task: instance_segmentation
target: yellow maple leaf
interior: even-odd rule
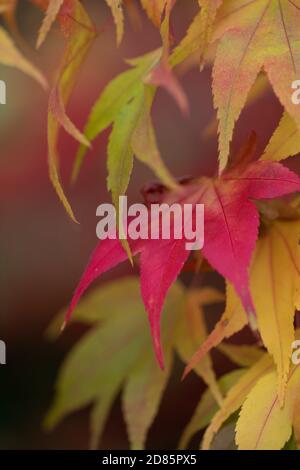
[[[0,26],[0,62],[4,65],[13,67],[17,68],[34,79],[45,89],[48,87],[47,82],[42,73],[19,52],[15,46],[11,38],[5,30]]]
[[[220,8],[214,33],[213,38],[219,41],[213,72],[213,81],[214,103],[218,111],[219,129],[220,171],[224,170],[228,161],[229,150],[235,124],[245,104],[247,96],[258,74],[263,68],[266,73],[273,89],[283,106],[296,121],[298,128],[300,128],[300,107],[294,105],[291,98],[291,85],[299,76],[299,42],[300,36],[299,32],[300,10],[294,2],[278,0],[257,0],[242,3],[238,0],[226,0]]]
[[[248,322],[247,316],[242,306],[241,302],[234,289],[233,286],[227,283],[226,308],[221,318],[213,330],[194,354],[185,369],[183,377],[185,377],[206,355],[212,348],[217,346],[226,338],[228,338],[242,329]]]
[[[219,430],[225,421],[235,412],[240,408],[249,393],[259,379],[271,371],[274,366],[271,357],[266,353],[260,360],[260,361],[250,368],[230,390],[226,396],[220,409],[215,415],[212,420],[205,433],[202,444],[202,449],[207,450],[209,449],[213,440],[214,436]]]
[[[185,313],[178,322],[175,338],[175,346],[179,355],[184,362],[188,362],[195,349],[207,338],[207,332],[204,315],[203,306],[223,301],[223,294],[212,288],[207,287],[199,289],[190,289],[186,295],[186,308]],[[203,360],[195,366],[194,370],[205,382],[210,388],[213,395],[219,404],[222,402],[222,396],[219,389],[213,369],[211,358],[208,353]]]
[[[300,271],[296,258],[299,234],[299,221],[281,222],[274,223],[264,236],[258,242],[252,267],[250,284],[257,315],[257,320],[260,333],[265,346],[273,357],[278,369],[278,391],[280,403],[283,404],[285,389],[290,366],[291,345],[294,339],[295,290]]]
[[[251,391],[243,405],[240,414],[236,427],[236,440],[239,450],[278,450],[282,449],[291,436],[292,430],[292,424],[296,401],[300,388],[300,367],[296,366],[291,371],[288,378],[286,398],[284,407],[281,407],[280,400],[277,391],[277,378],[275,373],[273,372],[260,379]]]

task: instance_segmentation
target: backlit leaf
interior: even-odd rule
[[[299,393],[300,383],[300,367],[294,367],[291,371],[288,378],[286,398],[284,406],[281,406],[279,397],[277,393],[277,378],[275,373],[271,373],[260,379],[251,391],[242,407],[236,429],[236,441],[240,450],[278,450],[282,449],[292,434],[292,421],[296,399]]]
[[[132,135],[131,143],[132,149],[136,158],[149,166],[157,175],[162,182],[168,187],[172,189],[176,188],[177,184],[163,162],[158,148],[154,129],[151,116],[151,108],[154,96],[153,89],[145,85],[142,111],[135,129]]]
[[[123,37],[124,31],[124,19],[123,8],[122,4],[123,0],[105,0],[108,5],[111,9],[115,24],[116,24],[116,28],[117,42],[118,46],[121,42]]]
[[[47,10],[40,29],[39,32],[36,47],[39,48],[45,40],[47,35],[50,30],[52,25],[56,19],[60,9],[64,2],[64,0],[50,0],[49,3]]]
[[[186,448],[192,436],[203,429],[208,426],[219,408],[219,407],[210,389],[207,389],[203,395],[193,414],[192,418],[184,429],[179,443],[178,448],[182,450]],[[223,376],[219,379],[218,384],[222,394],[226,395],[234,384],[239,381],[246,371],[246,369],[239,369]]]
[[[206,339],[196,353],[194,353],[187,366],[184,372],[184,377],[202,360],[211,349],[217,346],[226,338],[230,337],[242,329],[248,322],[248,320],[243,308],[240,300],[236,294],[233,287],[228,282],[227,286],[226,297],[226,308],[221,318],[213,330]]]
[[[264,344],[273,356],[278,369],[278,392],[280,403],[283,403],[286,384],[290,366],[291,345],[294,339],[294,320],[295,308],[294,304],[296,281],[300,275],[300,266],[297,266],[296,255],[299,236],[299,221],[293,222],[276,222],[258,242],[257,248],[251,272],[251,290],[256,310],[259,330]]]
[[[189,289],[186,296],[186,309],[185,313],[179,321],[176,330],[176,348],[182,360],[187,363],[197,347],[206,340],[207,332],[204,315],[203,306],[223,301],[223,296],[220,292],[210,288],[204,288],[200,289]],[[208,353],[199,364],[195,366],[194,370],[205,382],[209,387],[217,402],[221,404],[222,398],[213,369],[212,361]]]
[[[253,345],[237,345],[229,343],[223,343],[218,346],[219,350],[225,355],[234,363],[242,367],[249,367],[258,362],[265,352],[261,349]]]
[[[162,16],[165,6],[167,0],[141,0],[142,5],[145,10],[146,11],[148,16],[158,28],[161,24],[161,20]]]
[[[72,350],[65,361],[58,378],[56,398],[44,424],[49,428],[53,428],[64,416],[89,404],[94,404],[91,415],[92,449],[97,447],[112,404],[118,394],[122,389],[125,418],[132,447],[143,447],[147,432],[157,412],[163,391],[169,375],[160,371],[152,354],[151,341],[147,326],[147,318],[140,297],[139,284],[136,278],[128,278],[123,280],[118,280],[111,285],[104,286],[92,294],[92,302],[86,304],[86,314],[93,322],[96,318],[95,325]],[[183,305],[183,292],[181,286],[177,284],[172,287],[165,305],[165,317],[163,332],[166,347],[168,370],[171,364],[171,349],[174,327]],[[103,302],[110,306],[108,311],[103,310]],[[98,318],[96,310],[101,311]],[[115,296],[111,297],[112,292]]]
[[[279,124],[263,154],[262,159],[265,160],[274,160],[279,161],[295,155],[300,153],[300,132],[293,118],[289,116],[289,115],[286,111],[282,117]]]
[[[87,139],[91,142],[116,119],[123,107],[136,96],[136,91],[140,89],[143,79],[160,58],[161,54],[161,50],[157,50],[142,57],[130,61],[132,68],[119,75],[109,83],[95,103],[90,113],[84,132]],[[75,180],[78,174],[83,159],[86,152],[86,147],[81,146],[78,151],[75,162],[73,172],[72,179]]]
[[[48,88],[47,82],[42,73],[21,54],[16,48],[12,40],[6,31],[0,26],[0,63],[4,65],[17,68],[38,82],[44,89]]]
[[[55,115],[50,105],[48,115],[48,157],[50,178],[58,195],[66,210],[72,219],[76,220],[71,207],[65,195],[61,184],[58,170],[59,158],[57,147],[59,131],[62,124],[66,126],[67,132],[71,131],[72,135],[77,135],[82,141],[82,137],[74,126],[67,117],[64,110],[68,102],[76,80],[78,72],[89,50],[95,35],[94,27],[89,17],[84,8],[78,0],[67,0],[58,15],[62,30],[67,40],[66,46],[57,75],[56,81],[54,85],[60,98],[60,106],[56,109],[57,113]],[[57,117],[61,118],[59,121]]]
[[[208,450],[215,435],[228,418],[241,407],[247,396],[260,378],[272,371],[274,366],[272,360],[269,355],[265,355],[262,359],[248,370],[241,378],[229,391],[225,398],[219,411],[214,416],[204,435],[202,446],[202,450]]]
[[[213,71],[213,80],[214,102],[218,111],[219,129],[220,172],[226,167],[229,151],[229,147],[235,123],[239,116],[245,104],[247,96],[259,72],[264,69],[275,92],[282,104],[300,127],[300,114],[299,107],[293,104],[291,98],[291,83],[299,77],[299,65],[300,51],[299,42],[300,36],[299,32],[300,10],[294,2],[278,0],[257,0],[242,3],[238,0],[227,0],[219,11],[217,26],[214,32],[214,39],[220,39]]]

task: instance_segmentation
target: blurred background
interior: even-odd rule
[[[0,337],[7,344],[7,365],[0,367],[0,449],[84,449],[88,447],[89,433],[88,408],[67,418],[50,434],[42,430],[42,421],[53,397],[55,378],[64,356],[80,335],[79,330],[66,331],[57,342],[49,344],[44,335],[46,327],[59,310],[68,303],[89,256],[96,243],[96,207],[103,202],[110,202],[110,196],[106,190],[106,156],[107,132],[99,136],[86,158],[78,182],[74,187],[68,183],[77,146],[76,142],[62,131],[60,139],[61,169],[63,183],[80,225],[70,222],[48,179],[46,129],[48,95],[36,83],[17,70],[0,66],[0,78],[7,84],[7,104],[0,108]],[[211,71],[209,66],[200,74],[196,62],[194,66],[179,69],[180,79],[188,97],[191,110],[189,118],[184,118],[170,97],[162,89],[158,93],[153,112],[159,145],[164,160],[176,176],[215,174],[217,158],[217,134],[205,132],[215,115],[212,103],[211,86]],[[105,29],[96,40],[82,70],[67,112],[81,129],[92,105],[110,79],[127,67],[123,59],[139,55],[160,46],[160,35],[139,8],[140,23],[133,25],[127,15],[125,37],[120,47],[116,48],[114,26],[104,0],[83,0],[98,29]],[[181,384],[182,365],[178,362],[164,398],[159,414],[149,434],[148,449],[175,449],[182,427],[186,424],[203,391],[203,383],[192,374]],[[41,69],[50,81],[59,62],[64,42],[55,26],[38,54],[34,47],[43,14],[27,0],[20,0],[17,15],[17,21],[26,45],[22,52]],[[264,148],[282,114],[282,108],[270,89],[244,110],[236,129],[232,149],[236,151],[253,129],[258,135],[258,155]],[[100,448],[125,449],[129,446],[118,401],[112,411]],[[173,30],[176,43],[180,40],[197,9],[196,0],[178,0],[173,15]],[[140,190],[145,183],[153,180],[153,176],[147,168],[136,162],[129,190],[129,200],[141,201]],[[100,284],[132,272],[128,262],[102,277]],[[217,373],[228,371],[233,366],[214,352]],[[223,287],[222,280],[215,275],[209,275],[202,280]],[[208,311],[210,323],[214,323],[221,310]],[[244,331],[242,339],[251,341],[251,334]],[[190,283],[191,275],[184,275],[183,282]],[[292,164],[296,170],[299,159],[293,159]]]

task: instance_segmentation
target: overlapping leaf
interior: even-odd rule
[[[210,447],[215,435],[228,418],[241,407],[249,393],[260,378],[271,372],[274,366],[271,358],[266,354],[262,359],[249,369],[233,387],[231,388],[226,396],[220,409],[214,416],[204,435],[202,446],[203,450],[208,450]]]
[[[188,443],[193,435],[207,427],[219,408],[216,400],[209,389],[203,394],[195,410],[191,419],[183,431],[178,447],[182,450],[186,448]],[[219,387],[223,395],[227,395],[230,390],[241,378],[245,373],[247,369],[238,369],[221,377],[218,382]]]
[[[46,11],[45,16],[40,29],[37,41],[37,43],[36,47],[39,48],[45,40],[47,35],[50,30],[52,25],[56,19],[60,9],[62,6],[64,2],[64,0],[50,0]]]
[[[297,288],[299,284],[300,276],[299,261],[297,257],[299,234],[299,220],[286,222],[280,221],[275,221],[265,234],[258,242],[250,274],[250,286],[256,313],[259,331],[265,346],[272,355],[277,366],[278,374],[278,394],[281,405],[284,400],[286,384],[290,366],[291,345],[294,339],[294,319]],[[232,307],[233,293],[228,290],[227,295],[227,309],[220,321],[199,350],[195,353],[186,369],[186,374],[200,361],[211,348],[216,346],[226,337],[230,336],[244,326],[246,317],[241,304],[236,300],[237,310]],[[226,354],[226,344],[222,349]],[[266,289],[261,289],[263,284]]]
[[[274,358],[278,372],[278,393],[280,404],[284,402],[285,389],[290,366],[291,345],[294,340],[295,295],[297,282],[300,278],[300,266],[296,257],[300,230],[298,221],[292,222],[275,222],[265,235],[258,242],[256,253],[251,271],[251,290],[257,314],[257,319],[259,330],[265,345]]]
[[[31,63],[18,51],[8,33],[3,29],[5,28],[0,27],[0,62],[4,65],[17,68],[35,80],[46,90],[48,86],[45,78],[41,72]]]
[[[133,448],[143,448],[147,432],[156,414],[171,366],[173,328],[183,309],[183,290],[178,284],[174,285],[168,297],[165,309],[166,314],[164,332],[167,361],[167,369],[164,374],[157,366],[151,350],[151,342],[147,327],[147,320],[140,297],[138,281],[134,278],[127,278],[106,286],[91,294],[82,307],[82,312],[77,319],[81,322],[96,323],[95,327],[85,336],[71,352],[63,366],[58,379],[56,400],[46,420],[47,427],[51,428],[66,415],[88,404],[93,403],[91,419],[93,448],[97,446],[111,406],[117,395],[123,386],[123,407],[130,441]]]
[[[195,342],[195,332],[186,329],[200,326],[203,320],[199,310],[186,303],[187,299],[197,298],[197,305],[214,303],[222,300],[222,293],[210,288],[197,289],[185,292],[179,283],[175,283],[169,292],[164,309],[165,313],[162,325],[166,360],[164,373],[159,369],[152,352],[151,341],[147,326],[146,315],[140,297],[138,278],[128,277],[105,285],[91,292],[79,306],[74,321],[85,323],[93,327],[74,348],[68,356],[62,367],[58,378],[55,401],[46,419],[46,425],[50,430],[66,415],[91,403],[93,407],[91,414],[91,447],[96,448],[104,428],[110,409],[118,394],[122,389],[122,406],[131,448],[140,449],[144,447],[148,431],[158,411],[162,396],[170,374],[174,352],[178,351],[185,362]],[[220,396],[211,365],[209,361],[204,368],[198,368],[197,372],[209,384],[211,392],[206,393],[207,399],[211,403],[210,393],[220,402]],[[219,383],[224,392],[241,374],[232,374]],[[61,313],[48,330],[48,336],[52,338],[57,336]],[[205,334],[202,328],[197,334]],[[211,413],[215,407],[213,400]]]
[[[239,295],[250,320],[252,320],[255,312],[248,285],[248,268],[255,245],[259,221],[257,210],[249,198],[257,199],[272,198],[300,190],[300,180],[295,174],[278,163],[272,162],[256,162],[244,168],[234,168],[215,181],[204,177],[198,182],[187,185],[183,191],[168,196],[168,201],[184,203],[191,200],[195,204],[202,203],[206,206],[205,219],[205,242],[202,252],[211,265],[231,282]],[[160,340],[159,326],[162,305],[168,289],[176,279],[189,255],[184,236],[180,240],[171,237],[170,240],[159,239],[155,240],[148,239],[128,240],[133,255],[141,252],[141,287],[143,300],[148,314],[156,353],[159,363],[163,365],[163,357]],[[126,259],[126,254],[119,240],[107,240],[100,242],[75,292],[68,314],[68,319],[83,293],[98,276]]]
[[[116,24],[116,28],[117,44],[119,45],[121,42],[123,37],[124,31],[124,18],[122,2],[124,0],[105,0],[108,5],[111,9],[115,24]]]
[[[161,55],[161,50],[157,50],[146,55],[130,61],[132,68],[122,73],[110,82],[101,94],[99,98],[95,103],[88,119],[84,132],[85,136],[89,141],[93,141],[98,135],[115,121],[123,110],[141,91],[142,84],[143,80],[158,61]],[[86,152],[86,147],[80,147],[76,157],[73,173],[73,180],[77,177],[82,161]]]
[[[225,339],[230,337],[242,329],[248,322],[247,316],[245,313],[240,300],[236,294],[234,289],[228,282],[226,293],[226,309],[221,318],[212,331],[202,344],[198,344],[202,346],[197,351],[193,353],[185,370],[184,375],[185,376],[200,362],[201,362],[206,355],[213,348],[218,346]]]
[[[300,151],[300,132],[293,118],[289,116],[289,115],[286,111],[282,117],[279,124],[272,137],[262,157],[263,160],[268,160],[279,161],[298,154]]]
[[[58,17],[63,32],[67,39],[67,43],[59,69],[57,73],[57,78],[50,97],[48,117],[48,156],[50,177],[60,199],[72,219],[75,220],[74,214],[61,185],[58,169],[59,158],[57,148],[59,131],[61,126],[76,139],[87,144],[85,137],[77,130],[75,126],[66,115],[65,108],[68,102],[76,80],[78,72],[89,50],[95,35],[95,31],[92,23],[82,4],[77,0],[65,0],[63,6],[59,12]]]
[[[276,383],[277,381],[276,374],[271,373],[260,379],[251,391],[242,407],[239,419],[236,428],[236,441],[240,450],[278,450],[282,449],[291,436],[294,410],[300,387],[300,367],[295,366],[291,371],[288,378],[286,399],[283,408],[280,404]]]
[[[147,13],[148,16],[153,22],[157,27],[160,27],[163,13],[165,6],[167,0],[141,0],[141,3],[143,7]]]
[[[204,288],[200,289],[190,289],[186,295],[186,311],[177,324],[175,335],[175,347],[184,363],[188,362],[196,347],[206,339],[207,335],[207,330],[205,321],[203,308],[205,305],[223,301],[223,295],[214,289],[210,288]],[[222,400],[222,396],[218,387],[212,365],[211,357],[208,354],[203,361],[194,368],[195,372],[202,377],[205,382],[210,388],[211,392],[219,404]]]
[[[300,127],[300,107],[293,104],[291,98],[291,83],[299,77],[300,52],[299,43],[300,36],[299,32],[300,10],[295,2],[278,0],[257,0],[250,2],[242,2],[238,0],[226,0],[220,10],[214,35],[214,39],[220,40],[214,65],[213,76],[213,88],[215,105],[218,111],[219,129],[220,171],[225,168],[229,153],[229,147],[235,123],[243,108],[248,94],[259,72],[263,67],[275,92],[284,107]]]

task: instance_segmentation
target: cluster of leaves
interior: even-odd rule
[[[122,388],[124,414],[132,448],[144,446],[147,432],[154,418],[172,366],[172,359],[175,350],[186,365],[184,376],[193,369],[209,386],[183,434],[180,447],[184,447],[195,432],[207,427],[202,444],[203,449],[210,448],[216,435],[234,413],[241,410],[235,428],[235,443],[239,449],[282,449],[293,433],[300,439],[299,410],[300,367],[291,364],[291,346],[298,333],[295,329],[295,311],[300,308],[300,260],[299,256],[300,200],[292,194],[300,191],[300,177],[278,162],[300,153],[300,109],[291,102],[291,83],[299,78],[300,58],[300,4],[295,0],[199,0],[199,10],[183,39],[175,47],[171,31],[172,11],[177,0],[141,0],[141,4],[151,21],[160,30],[162,48],[128,61],[130,68],[112,80],[102,92],[92,109],[83,132],[76,128],[65,112],[79,69],[97,34],[95,26],[79,0],[31,0],[46,12],[36,43],[39,48],[56,19],[66,40],[66,46],[49,98],[48,131],[48,151],[50,176],[58,195],[70,216],[76,220],[59,179],[57,143],[60,127],[81,143],[74,162],[73,179],[77,178],[86,152],[92,141],[105,129],[112,125],[107,152],[108,187],[116,204],[120,195],[126,194],[135,157],[150,167],[164,185],[158,200],[179,203],[205,204],[205,245],[197,257],[199,266],[203,257],[227,282],[225,312],[211,333],[207,335],[202,305],[222,300],[221,294],[209,288],[185,290],[175,282],[190,254],[185,247],[185,240],[105,240],[98,245],[75,293],[66,316],[68,321],[84,292],[98,276],[128,258],[140,255],[142,299],[149,318],[156,357],[164,372],[160,371],[152,356],[136,279],[125,280],[96,291],[79,304],[74,319],[93,325],[91,332],[74,348],[62,369],[58,382],[57,398],[46,422],[51,427],[66,414],[92,402],[92,445],[96,446],[112,403]],[[212,60],[212,88],[218,123],[219,155],[219,174],[217,178],[198,177],[179,183],[164,164],[157,144],[151,113],[157,88],[162,87],[173,96],[184,115],[188,112],[188,101],[176,75],[176,67],[188,59],[193,63],[195,56],[202,69],[207,61]],[[251,90],[253,99],[266,88],[266,80],[258,77],[265,76],[284,108],[283,116],[262,156],[254,161],[252,136],[236,158],[230,158],[230,144],[235,126]],[[46,86],[46,82],[41,73],[20,54],[4,29],[0,29],[1,62],[18,67]],[[241,368],[217,381],[209,354],[214,346],[230,357]],[[262,347],[238,347],[223,341],[247,326],[260,338]],[[117,44],[121,42],[124,32],[124,12],[131,1],[106,0],[116,25]],[[0,10],[12,30],[16,0],[0,1]],[[162,336],[160,331],[161,313],[163,309]]]

